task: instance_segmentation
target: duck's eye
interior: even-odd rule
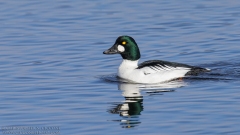
[[[123,40],[122,45],[125,45],[126,43],[126,41],[124,41]]]

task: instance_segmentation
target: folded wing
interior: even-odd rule
[[[189,71],[185,73],[188,75],[195,75],[201,72],[205,72],[209,70],[204,68],[192,66],[184,64],[172,62],[157,60],[149,60],[151,61],[147,61],[140,64],[137,69],[141,69],[144,73],[146,75],[152,74],[155,73],[161,73],[179,70],[182,70],[187,71],[185,70]]]

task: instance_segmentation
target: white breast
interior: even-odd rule
[[[120,66],[119,67],[118,72],[118,76],[121,78],[133,81],[133,79],[136,80],[132,77],[131,76],[135,74],[136,74],[136,69],[138,66],[138,60],[136,61],[126,60],[124,58]]]

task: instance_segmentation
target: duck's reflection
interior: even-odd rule
[[[164,92],[170,92],[174,91],[173,88],[176,88],[181,87],[185,85],[182,81],[176,81],[172,82],[162,84],[148,85],[137,84],[123,83],[121,83],[118,86],[119,91],[120,90],[122,90],[122,94],[125,99],[126,100],[121,103],[115,104],[107,111],[110,113],[114,114],[118,114],[121,116],[121,120],[113,120],[121,122],[121,126],[124,128],[129,128],[134,127],[140,124],[142,122],[139,120],[139,116],[143,110],[144,109],[143,104],[143,97],[141,94],[141,90],[142,91],[146,93],[144,94],[149,95],[158,94]]]

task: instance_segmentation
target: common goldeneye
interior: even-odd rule
[[[105,54],[119,54],[122,56],[123,60],[118,70],[118,76],[123,79],[125,79],[132,82],[139,83],[157,83],[169,81],[180,78],[184,77],[186,75],[199,74],[197,73],[203,72],[210,71],[210,69],[192,66],[184,64],[178,63],[159,60],[152,60],[146,61],[138,65],[138,62],[140,58],[140,51],[137,44],[133,38],[129,36],[121,36],[119,37],[118,37],[115,43],[112,47],[102,53]]]

